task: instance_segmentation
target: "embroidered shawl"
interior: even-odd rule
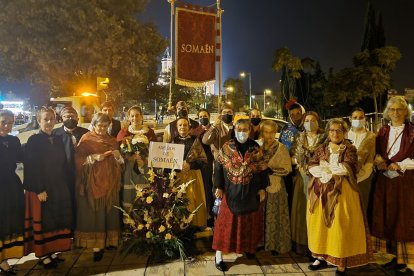
[[[87,162],[87,157],[93,154],[102,154],[108,151],[118,150],[118,144],[116,139],[108,135],[101,136],[92,131],[84,135],[83,135],[75,151],[75,157],[77,177],[77,183],[81,196],[85,195],[85,191],[91,205],[96,210],[106,207],[108,211],[119,195],[121,180],[121,175],[122,167],[115,159],[113,155],[106,157],[101,161],[96,161],[91,164]]]
[[[316,203],[320,198],[322,206],[325,224],[327,227],[331,227],[334,217],[334,211],[337,205],[338,198],[342,191],[342,180],[346,177],[351,186],[352,189],[359,192],[357,184],[356,174],[357,158],[357,153],[356,149],[348,140],[344,140],[340,146],[338,162],[344,165],[348,172],[348,176],[343,176],[333,175],[332,179],[327,183],[321,183],[320,179],[313,177],[308,188],[309,202],[309,209],[312,214]],[[308,163],[309,168],[316,166],[323,160],[329,163],[330,155],[329,143],[324,143],[318,147]]]

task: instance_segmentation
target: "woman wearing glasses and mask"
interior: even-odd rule
[[[357,154],[356,148],[348,141],[344,139],[347,129],[346,123],[340,119],[331,119],[326,126],[328,140],[316,149],[308,164],[309,171],[312,177],[308,190],[308,212],[307,216],[309,249],[313,257],[318,258],[309,266],[309,270],[319,270],[327,267],[327,263],[337,266],[336,275],[345,275],[345,269],[353,267],[365,265],[374,259],[371,250],[369,230],[365,219],[360,195],[356,180]]]
[[[388,251],[396,256],[391,262],[383,266],[387,269],[404,269],[408,264],[412,270],[414,263],[414,202],[413,198],[414,190],[414,127],[409,121],[412,111],[405,100],[402,96],[396,96],[389,99],[384,114],[384,118],[389,119],[390,123],[382,127],[377,135],[376,146],[376,151],[377,155],[375,161],[378,172],[377,179],[373,191],[371,227],[372,235],[377,238],[376,246],[378,251]]]

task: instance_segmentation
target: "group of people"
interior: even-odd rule
[[[184,145],[183,169],[177,175],[178,182],[195,181],[186,188],[190,210],[199,208],[191,223],[198,227],[214,226],[213,245],[216,268],[226,272],[227,266],[223,259],[223,253],[243,253],[251,259],[260,246],[274,255],[291,251],[311,257],[310,270],[324,269],[328,264],[337,266],[337,275],[346,274],[346,268],[364,265],[373,261],[373,250],[393,253],[396,257],[385,268],[401,269],[414,262],[413,201],[409,199],[414,189],[414,145],[414,128],[409,121],[411,110],[402,96],[395,96],[388,101],[383,117],[391,122],[382,127],[377,135],[367,130],[364,111],[358,107],[350,114],[351,129],[343,119],[328,120],[324,131],[318,113],[310,111],[306,112],[300,104],[294,102],[287,105],[290,121],[281,131],[273,120],[263,120],[260,110],[252,109],[248,119],[234,120],[234,112],[231,106],[224,103],[216,120],[211,123],[209,110],[199,109],[196,120],[190,119],[187,104],[181,100],[176,106],[177,119],[167,124],[162,141]],[[127,112],[127,125],[113,119],[114,107],[107,101],[94,116],[89,130],[78,126],[78,113],[71,107],[66,107],[60,112],[64,126],[54,129],[57,114],[50,108],[41,108],[36,115],[41,131],[29,138],[23,149],[17,137],[9,135],[15,116],[8,110],[0,110],[0,221],[0,270],[11,274],[15,273],[6,260],[34,252],[45,268],[52,268],[64,260],[56,253],[69,250],[74,246],[92,248],[94,261],[101,261],[105,249],[117,248],[122,230],[121,212],[113,206],[130,210],[136,195],[136,185],[144,187],[148,184],[145,176],[149,166],[145,153],[120,153],[120,144],[128,136],[145,135],[148,141],[157,141],[154,130],[143,124],[143,113],[139,106],[132,106]],[[18,162],[24,163],[24,179],[22,184],[15,171]],[[222,199],[218,214],[212,213],[215,198]],[[279,140],[274,138],[280,130]]]

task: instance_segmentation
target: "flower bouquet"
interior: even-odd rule
[[[148,152],[149,142],[148,137],[142,134],[136,134],[134,135],[128,136],[124,138],[120,146],[121,151],[123,154],[127,154],[131,155],[137,153],[143,158],[149,157],[148,156]]]
[[[148,174],[149,187],[141,189],[136,187],[136,196],[130,213],[118,207],[123,213],[125,226],[121,246],[121,250],[126,254],[151,254],[151,259],[157,261],[179,257],[185,260],[187,251],[193,246],[194,235],[196,228],[190,225],[193,218],[199,207],[192,211],[188,210],[188,200],[185,196],[187,186],[191,184],[191,181],[177,186],[175,178],[175,171],[172,171],[168,177],[158,175],[150,168]]]

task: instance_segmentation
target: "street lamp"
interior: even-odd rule
[[[265,89],[264,91],[264,95],[263,102],[264,100],[263,108],[263,112],[266,108],[266,94],[270,95],[272,91],[269,89]]]
[[[226,94],[226,99],[227,101],[227,97],[229,91],[230,93],[234,92],[234,87],[232,86],[227,86],[226,88],[225,86]]]
[[[241,72],[240,75],[240,77],[244,79],[246,76],[247,74],[249,77],[249,107],[251,110],[252,106],[252,98],[251,81],[251,72]]]

